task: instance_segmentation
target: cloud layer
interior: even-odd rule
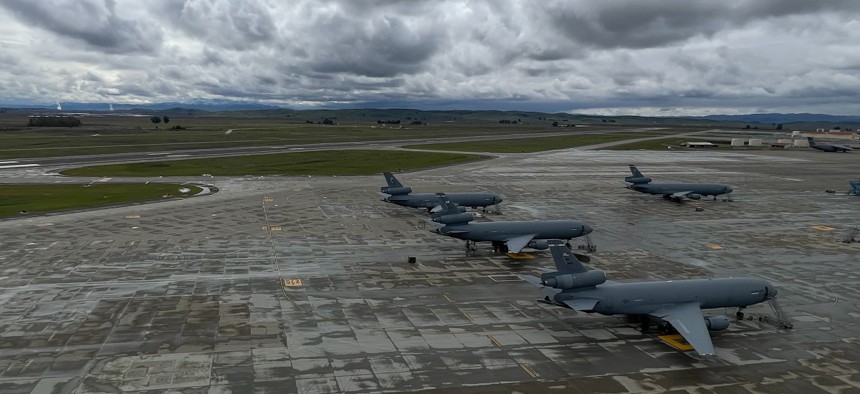
[[[154,0],[143,2],[124,0],[4,0],[0,7],[0,60],[0,103],[71,101],[129,103],[215,99],[240,100],[295,107],[379,106],[429,108],[485,108],[614,113],[743,113],[768,111],[855,114],[860,111],[860,20],[860,3],[855,0],[736,0],[716,1],[699,0],[509,1],[257,0]]]

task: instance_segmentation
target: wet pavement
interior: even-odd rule
[[[478,255],[466,256],[461,241],[432,234],[422,212],[379,202],[382,177],[247,177],[206,179],[221,190],[214,195],[164,203],[1,221],[0,231],[0,392],[123,392],[152,391],[306,393],[436,391],[603,392],[860,392],[860,288],[857,270],[860,245],[840,242],[851,227],[860,226],[860,197],[825,193],[825,189],[848,190],[848,180],[858,178],[856,155],[809,152],[618,152],[571,150],[522,155],[506,155],[490,161],[397,175],[417,192],[491,190],[506,196],[501,215],[487,214],[479,220],[580,219],[596,228],[591,237],[598,248],[590,264],[616,280],[759,275],[778,286],[781,306],[796,324],[790,331],[761,320],[774,314],[764,303],[747,309],[747,318],[712,336],[718,356],[707,358],[674,349],[626,318],[583,314],[536,302],[542,293],[512,275],[553,267],[548,252],[537,252],[532,260],[515,260],[493,254],[490,244],[481,244]],[[631,162],[656,181],[728,183],[735,188],[731,202],[709,200],[679,204],[624,189],[622,181]],[[51,169],[9,171],[12,180]],[[713,310],[708,313],[733,316],[735,310]]]

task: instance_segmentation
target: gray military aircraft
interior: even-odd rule
[[[807,137],[808,142],[810,147],[819,150],[826,152],[848,152],[854,149],[850,147],[845,145],[838,145],[822,143],[816,143],[812,137]]]
[[[594,231],[591,227],[584,223],[572,220],[529,221],[504,221],[473,223],[474,214],[461,212],[455,204],[443,193],[438,193],[437,199],[443,207],[443,211],[433,215],[432,219],[438,226],[436,232],[443,235],[465,240],[467,249],[476,250],[475,242],[488,241],[492,242],[494,250],[505,252],[519,253],[526,247],[539,250],[548,249],[547,239],[568,240],[586,235]]]
[[[644,193],[655,195],[661,195],[666,199],[670,199],[676,202],[680,202],[684,197],[694,200],[699,200],[704,195],[712,195],[716,201],[716,196],[731,193],[733,190],[730,186],[722,184],[680,183],[650,183],[652,179],[643,175],[634,164],[629,165],[632,176],[627,177],[623,180],[631,184],[626,186],[629,189]]]
[[[391,172],[383,172],[388,186],[381,187],[381,192],[389,195],[382,200],[397,205],[416,208],[425,208],[429,212],[437,212],[442,210],[439,199],[435,193],[418,193],[412,194],[412,188],[402,185]],[[453,203],[459,206],[476,208],[479,207],[486,207],[502,203],[503,199],[499,194],[488,192],[468,192],[466,193],[448,193],[447,196]]]
[[[678,331],[700,355],[714,355],[714,350],[708,331],[717,331],[729,328],[729,318],[723,315],[703,316],[701,309],[737,307],[739,319],[743,317],[741,310],[745,307],[766,301],[774,302],[777,291],[768,281],[756,278],[735,278],[701,279],[619,283],[607,280],[605,272],[600,270],[587,270],[570,250],[559,242],[551,242],[550,249],[558,272],[545,272],[540,278],[520,274],[520,278],[540,288],[547,296],[543,302],[584,312],[608,315],[622,314],[643,317],[647,325],[648,317],[660,319]],[[789,329],[791,323],[783,323]]]

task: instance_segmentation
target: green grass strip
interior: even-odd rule
[[[194,159],[95,166],[78,168],[61,171],[63,175],[84,176],[199,176],[205,174],[217,176],[267,175],[303,176],[308,175],[370,175],[386,171],[409,170],[462,163],[484,159],[484,156],[463,154],[376,150],[329,150],[259,155]]]
[[[15,216],[24,216],[23,210],[27,215],[121,204],[142,202],[165,199],[167,195],[173,197],[193,195],[203,190],[199,187],[191,185],[167,184],[132,184],[110,183],[96,183],[89,186],[82,184],[18,184],[0,185],[0,218]],[[191,190],[187,193],[181,193],[179,188],[187,188]]]

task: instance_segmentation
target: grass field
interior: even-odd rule
[[[76,209],[100,207],[110,205],[151,201],[164,199],[167,194],[174,197],[193,195],[203,190],[199,187],[191,185],[167,184],[143,184],[97,183],[86,187],[81,184],[54,184],[50,185],[20,184],[0,185],[0,193],[3,197],[0,201],[0,218],[15,216],[25,216],[21,211],[26,211],[26,215],[39,214]],[[187,188],[191,190],[187,193],[181,193],[179,188]]]
[[[385,171],[408,170],[461,163],[483,159],[484,156],[463,154],[374,150],[331,150],[259,155],[135,163],[86,167],[62,171],[62,175],[85,176],[199,176],[203,174],[209,174],[217,176],[272,175],[302,176],[307,175],[369,175]]]
[[[428,125],[378,125],[373,122],[349,123],[330,125],[313,124],[291,118],[237,116],[173,116],[169,125],[160,124],[158,129],[145,117],[119,116],[82,117],[83,126],[72,128],[26,128],[26,116],[0,112],[0,159],[12,159],[134,152],[147,152],[251,146],[296,145],[319,143],[418,139],[422,138],[497,135],[524,133],[559,132],[559,128],[554,128],[547,124],[526,125],[522,124],[506,125],[490,123],[439,123]],[[167,130],[174,125],[182,125],[187,130]]]
[[[558,149],[563,149],[624,140],[628,139],[662,135],[654,133],[614,133],[612,134],[592,134],[546,137],[541,137],[522,139],[503,139],[488,141],[481,141],[461,143],[451,143],[408,145],[404,148],[452,151],[485,152],[500,153],[527,153]]]

